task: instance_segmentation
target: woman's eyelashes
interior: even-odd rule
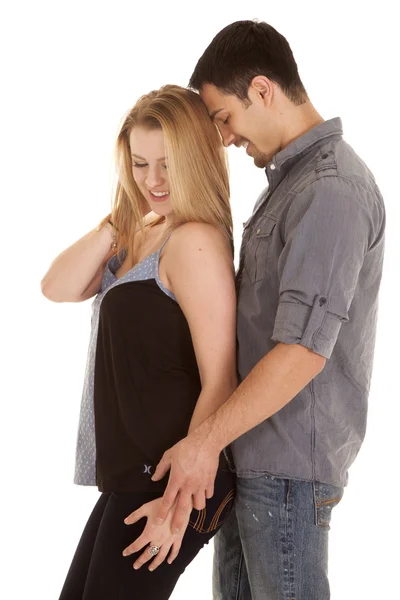
[[[223,124],[226,125],[229,123],[229,115],[224,121],[223,119]]]
[[[132,166],[136,168],[141,168],[146,167],[149,165],[146,163],[134,163],[136,162],[132,163]],[[163,168],[166,169],[168,168],[166,164],[162,165]]]

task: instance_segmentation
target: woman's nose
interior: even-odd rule
[[[149,169],[149,170],[146,177],[146,184],[149,189],[152,189],[162,184],[164,180],[160,169],[158,167],[153,169]]]

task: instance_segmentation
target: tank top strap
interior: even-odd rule
[[[159,264],[161,252],[172,235],[176,230],[184,224],[181,224],[176,227],[167,237],[157,252],[157,260],[155,261],[154,268],[155,272],[154,276],[157,283],[161,290],[168,296],[172,299],[176,301],[177,300],[173,293],[164,286],[160,279],[159,272]]]
[[[158,252],[159,257],[161,253],[166,244],[175,231],[180,227],[186,223],[182,223],[175,228],[174,229],[167,237],[164,241],[162,245],[161,246],[158,251]]]
[[[173,232],[171,232],[164,241],[158,251],[159,256],[160,255],[163,249],[170,238]]]

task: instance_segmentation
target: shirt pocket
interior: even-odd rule
[[[272,235],[277,223],[276,217],[269,215],[261,218],[255,226],[251,237],[249,241],[248,248],[246,253],[245,268],[252,284],[264,279],[267,273],[269,253],[272,239]]]

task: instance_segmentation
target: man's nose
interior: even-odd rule
[[[229,147],[234,141],[235,139],[235,135],[232,133],[226,133],[228,134],[223,134],[223,143],[225,147]]]

